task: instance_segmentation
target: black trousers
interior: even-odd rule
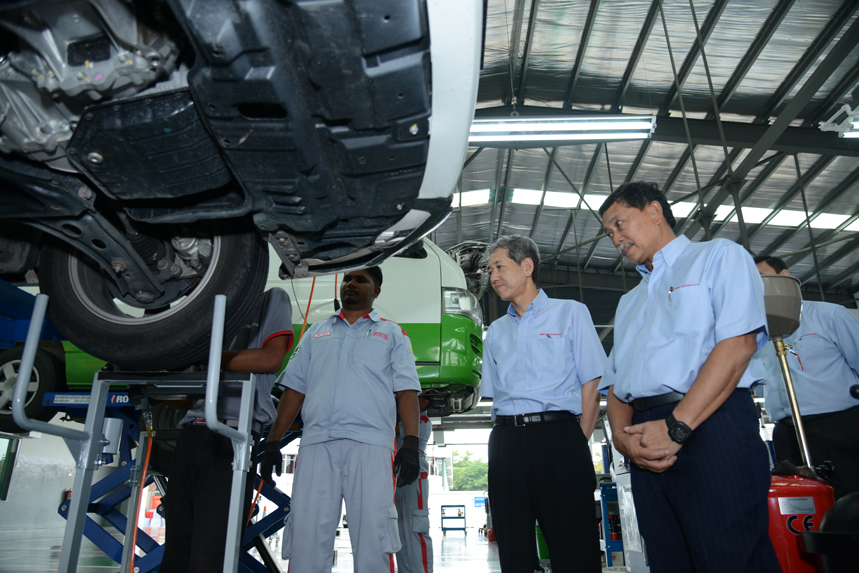
[[[232,477],[233,448],[230,440],[209,430],[204,426],[186,425],[181,432],[168,475],[168,484],[164,504],[166,526],[165,549],[159,573],[207,573],[223,571]],[[242,538],[245,532],[247,515],[250,509],[256,472],[256,454],[251,454],[252,469],[248,475],[242,514]],[[259,437],[253,434],[254,451]]]
[[[833,462],[835,469],[828,482],[833,486],[836,500],[850,493],[859,491],[859,405],[843,411],[802,417],[812,464],[818,465],[826,460]],[[795,465],[802,465],[802,458],[795,431],[794,426],[783,421],[777,421],[773,433],[773,445],[776,457],[776,465],[786,459]]]
[[[489,439],[489,497],[502,571],[506,573],[533,573],[537,559],[535,522],[539,523],[548,546],[553,572],[558,573],[601,572],[601,562],[594,496],[596,482],[592,460],[584,434],[575,419],[522,427],[494,426]]]
[[[768,534],[769,517],[767,496],[770,483],[769,463],[766,448],[759,434],[756,409],[749,391],[735,391],[720,408],[695,430],[693,436],[679,451],[674,465],[661,475],[632,466],[631,481],[640,532],[645,540],[651,573],[781,573],[780,567]],[[642,412],[634,412],[633,424],[663,419],[677,404],[667,404]]]

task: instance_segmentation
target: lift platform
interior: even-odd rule
[[[149,472],[145,485],[140,483],[144,460],[131,458],[131,440],[139,442],[138,452],[145,451],[148,438],[138,425],[139,412],[130,406],[126,392],[109,392],[112,385],[145,385],[147,397],[163,400],[195,399],[205,397],[206,422],[210,430],[230,438],[234,450],[233,469],[227,537],[228,541],[223,572],[249,571],[253,573],[281,570],[264,539],[280,530],[290,507],[290,497],[264,483],[261,493],[278,505],[277,509],[249,527],[243,539],[239,539],[243,509],[243,493],[250,466],[251,434],[255,384],[253,374],[219,372],[226,298],[220,295],[216,296],[208,372],[97,372],[90,393],[53,393],[45,396],[52,406],[71,414],[86,417],[85,430],[73,429],[29,419],[23,410],[27,386],[16,387],[13,402],[13,417],[20,428],[63,437],[77,463],[71,498],[61,504],[59,511],[67,520],[58,572],[75,572],[84,534],[120,565],[121,573],[130,572],[131,540],[137,528],[137,546],[147,555],[135,559],[135,573],[147,573],[158,569],[164,548],[137,526],[139,490],[154,482],[163,490],[165,483],[163,476]],[[29,379],[47,304],[46,295],[39,295],[36,301],[19,372],[19,378]],[[217,421],[218,395],[241,396],[241,405],[238,430]],[[113,461],[113,456],[119,456],[121,468],[93,485],[94,470]],[[125,544],[120,542],[87,514],[100,515],[112,527],[124,533]],[[247,553],[253,547],[257,548],[264,563],[259,562]],[[295,439],[301,432],[289,432],[282,441],[283,445]],[[129,499],[128,517],[119,511],[118,506]]]

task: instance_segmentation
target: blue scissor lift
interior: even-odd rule
[[[147,436],[139,425],[140,412],[129,404],[127,392],[109,392],[110,385],[144,385],[149,398],[161,400],[205,397],[208,428],[230,438],[234,446],[233,479],[224,573],[239,571],[255,573],[282,572],[278,562],[264,540],[280,530],[290,509],[290,497],[263,482],[261,494],[278,505],[277,509],[249,526],[243,539],[238,540],[242,519],[245,481],[250,467],[250,431],[253,412],[254,374],[220,372],[225,297],[219,295],[216,299],[208,372],[96,372],[91,393],[47,393],[43,405],[86,419],[84,431],[27,419],[24,409],[27,385],[16,385],[13,407],[14,421],[22,428],[63,437],[77,463],[71,499],[63,502],[57,511],[68,520],[58,570],[63,573],[76,571],[82,536],[86,537],[120,565],[121,573],[129,571],[131,550],[130,539],[137,528],[137,546],[147,555],[135,559],[135,573],[148,573],[158,571],[164,548],[137,526],[139,490]],[[39,295],[34,308],[18,378],[29,379],[47,303],[46,295]],[[217,421],[217,401],[222,395],[241,395],[241,411],[238,431]],[[120,458],[120,468],[93,484],[94,471],[100,466],[114,461],[114,455]],[[120,543],[108,529],[99,525],[90,515],[100,515],[109,526],[124,534],[125,543]],[[162,475],[148,471],[145,486],[155,483],[164,492],[166,481]],[[300,430],[287,432],[281,443],[282,447],[300,436]],[[131,456],[131,442],[138,442],[137,459]],[[247,553],[254,548],[258,550],[263,564]],[[118,509],[128,499],[128,517]],[[255,475],[254,489],[259,486],[260,477]]]

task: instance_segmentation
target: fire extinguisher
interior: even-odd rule
[[[67,501],[71,501],[72,497],[72,490],[71,488],[64,490],[64,500]]]

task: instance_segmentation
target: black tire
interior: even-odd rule
[[[214,295],[226,294],[227,302],[224,340],[230,340],[258,308],[268,272],[268,253],[266,245],[255,232],[242,229],[215,234],[211,264],[197,286],[173,305],[159,313],[134,316],[117,304],[107,287],[107,278],[99,267],[87,257],[63,244],[48,244],[43,249],[40,268],[40,284],[42,291],[50,296],[49,315],[60,331],[72,342],[86,352],[125,369],[144,370],[176,369],[198,361],[207,353],[210,340]]]
[[[42,349],[37,349],[30,379],[31,388],[28,392],[25,404],[25,412],[30,419],[42,421],[49,421],[57,412],[42,405],[45,393],[59,391],[64,385],[64,371],[62,363],[56,356]],[[26,431],[16,425],[13,419],[12,412],[13,395],[24,347],[17,347],[0,353],[0,431],[12,433],[17,433]]]

